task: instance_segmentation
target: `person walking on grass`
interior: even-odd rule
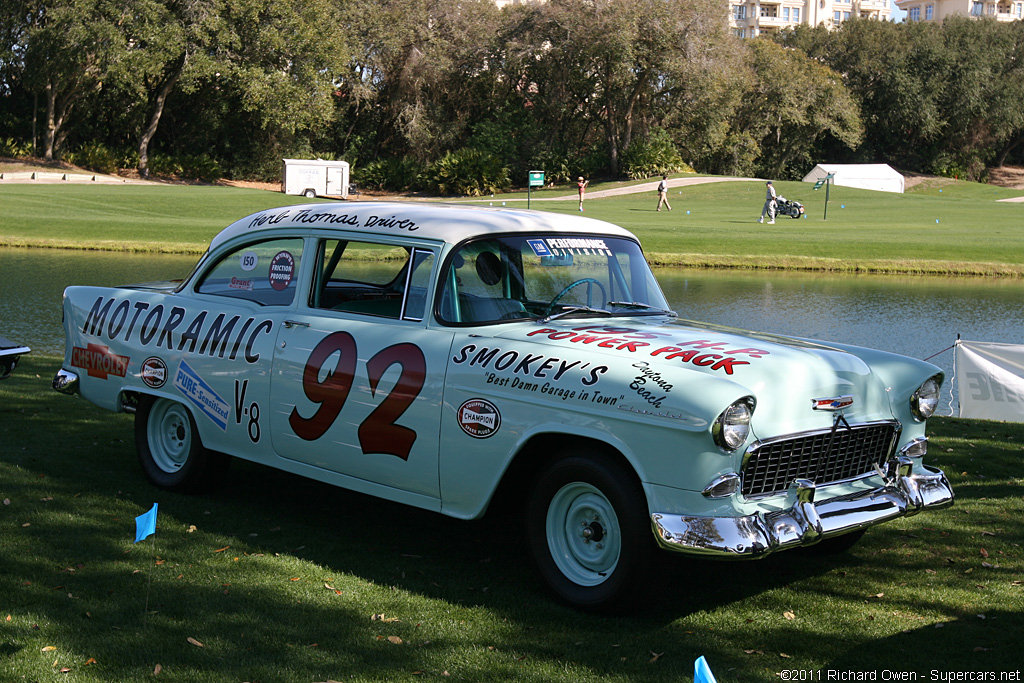
[[[766,197],[761,216],[757,222],[763,223],[766,212],[769,217],[768,225],[775,224],[775,218],[777,205],[776,198],[776,192],[771,181],[766,181]]]
[[[663,175],[662,179],[659,183],[657,188],[659,199],[656,211],[661,211],[662,204],[666,207],[668,211],[672,210],[667,198],[667,192],[668,188],[667,179],[667,175]]]
[[[580,177],[579,175],[577,185],[578,185],[579,201],[579,211],[582,212],[583,210],[583,204],[585,196],[585,190],[590,181],[584,179],[581,175]]]

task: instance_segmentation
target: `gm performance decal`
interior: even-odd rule
[[[174,381],[174,385],[221,429],[226,431],[227,421],[230,414],[229,404],[225,401],[183,360],[179,365]]]
[[[86,369],[88,376],[106,380],[110,374],[120,377],[125,377],[130,357],[115,354],[105,345],[89,343],[86,348],[73,347],[71,359],[72,366]]]
[[[662,360],[686,363],[733,375],[737,367],[750,364],[749,360],[740,359],[746,357],[757,359],[769,355],[769,351],[753,348],[731,348],[727,342],[702,339],[680,341],[668,339],[669,335],[632,329],[596,326],[582,326],[570,330],[550,328],[541,328],[527,333],[528,337],[542,335],[549,339],[613,349],[657,358]]]

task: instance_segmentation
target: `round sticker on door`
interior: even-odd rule
[[[271,287],[275,290],[282,291],[286,289],[291,283],[294,273],[294,258],[288,251],[281,251],[273,257],[269,270],[269,279]]]
[[[475,438],[488,438],[498,431],[501,421],[500,413],[494,404],[484,399],[472,399],[463,403],[458,409],[457,416],[460,428],[467,434]]]
[[[252,271],[258,266],[258,255],[253,251],[248,251],[240,255],[240,266],[243,271]]]

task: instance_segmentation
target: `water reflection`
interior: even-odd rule
[[[949,415],[953,354],[948,349],[959,334],[965,339],[1012,343],[1024,343],[1024,282],[992,279],[837,275],[794,273],[657,269],[657,275],[673,308],[685,318],[756,330],[878,348],[922,359],[927,358],[944,369],[948,377],[941,412]],[[48,250],[0,249],[0,334],[43,353],[63,354],[63,333],[61,327],[61,298],[64,287],[71,284],[110,285],[184,277],[199,257],[191,256]]]

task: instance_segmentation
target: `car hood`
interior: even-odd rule
[[[499,337],[562,347],[580,354],[598,353],[610,357],[604,361],[610,372],[644,380],[644,384],[663,397],[661,408],[673,409],[673,393],[685,394],[687,379],[705,374],[742,387],[758,401],[752,428],[757,435],[759,426],[771,425],[773,434],[831,427],[835,408],[840,406],[847,420],[860,422],[894,419],[889,386],[862,358],[846,349],[819,342],[664,317],[634,317],[611,319],[571,319],[516,325],[499,333]]]

